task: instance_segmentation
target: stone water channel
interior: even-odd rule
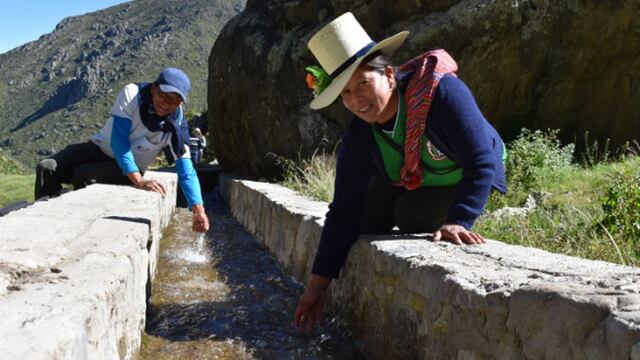
[[[310,333],[300,332],[291,325],[296,304],[303,287],[281,271],[276,262],[246,230],[232,216],[216,190],[206,194],[205,203],[212,227],[205,236],[191,232],[191,214],[186,209],[178,208],[170,225],[163,235],[159,260],[147,317],[147,324],[141,347],[140,359],[234,359],[327,359],[366,359],[359,346],[349,334],[342,322],[330,314],[326,315],[323,325]]]

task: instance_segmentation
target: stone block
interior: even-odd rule
[[[164,184],[168,194],[163,198],[160,194],[135,189],[131,187],[96,184],[11,213],[0,219],[0,316],[4,320],[0,332],[0,347],[4,359],[84,359],[88,358],[111,359],[136,359],[144,326],[149,283],[154,275],[161,230],[168,224],[175,205],[177,183],[175,175],[149,172],[144,177],[157,179]]]
[[[487,244],[458,246],[444,242],[432,242],[430,234],[395,234],[380,236],[363,236],[354,245],[338,280],[332,283],[330,303],[348,322],[354,335],[365,345],[366,352],[374,359],[581,359],[640,359],[640,269],[598,261],[587,260],[489,240]],[[302,282],[306,282],[321,235],[327,204],[310,200],[278,185],[235,179],[225,176],[220,179],[223,196],[234,214],[274,255],[288,272]]]

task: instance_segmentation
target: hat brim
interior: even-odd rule
[[[329,86],[325,89],[312,100],[309,106],[315,110],[330,106],[340,94],[355,71],[363,60],[369,55],[376,51],[380,51],[384,54],[389,55],[399,48],[404,42],[409,34],[408,30],[399,33],[381,41],[371,48],[368,52],[358,59],[346,69],[337,77],[333,79]]]
[[[160,89],[162,92],[169,93],[175,93],[179,95],[181,97],[182,101],[186,103],[186,98],[184,94],[179,90],[173,86],[165,84],[159,84]]]

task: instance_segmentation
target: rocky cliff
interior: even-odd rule
[[[445,48],[459,61],[461,78],[469,85],[486,117],[509,139],[522,127],[537,128],[560,128],[562,137],[569,142],[581,137],[586,129],[599,138],[609,137],[616,143],[640,137],[640,29],[638,22],[640,3],[636,0],[585,1],[565,0],[444,0],[433,1],[399,0],[394,1],[372,0],[295,1],[249,0],[243,13],[231,20],[222,30],[209,58],[209,117],[218,156],[225,170],[243,175],[272,176],[277,172],[277,165],[266,153],[273,153],[291,158],[308,155],[321,144],[334,145],[349,116],[339,103],[319,112],[310,111],[308,104],[312,97],[304,82],[304,67],[316,61],[305,46],[309,38],[324,24],[346,11],[352,11],[374,39],[378,40],[402,30],[409,30],[411,34],[407,42],[395,55],[395,61],[400,63],[429,49]]]
[[[137,0],[92,13],[64,19],[53,32],[0,56],[0,148],[30,167],[40,158],[51,154],[70,143],[85,141],[103,125],[115,97],[123,85],[130,82],[153,81],[162,67],[173,66],[183,68],[192,79],[192,88],[186,110],[203,110],[206,106],[207,56],[222,26],[244,8],[245,0]]]

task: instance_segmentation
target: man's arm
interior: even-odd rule
[[[191,159],[187,157],[184,157],[176,160],[176,169],[180,186],[187,201],[189,209],[191,209],[196,205],[202,205],[203,201],[199,181],[195,170],[192,163]]]
[[[142,177],[134,159],[129,139],[129,135],[132,127],[132,123],[131,119],[117,116],[113,116],[113,122],[111,138],[111,147],[116,161],[123,172],[135,187],[141,189],[158,192],[164,196],[166,193],[164,186],[160,183],[154,180],[144,180]]]
[[[173,141],[169,142],[170,152],[175,157],[177,175],[180,186],[191,210],[193,214],[192,219],[192,231],[205,232],[209,230],[209,224],[208,217],[204,208],[200,184],[197,175],[190,157],[188,124],[186,120],[183,116],[182,108],[178,108],[179,116],[178,127],[175,135],[182,138],[183,142],[182,146],[184,151],[180,152],[173,148],[175,143],[180,144],[180,141],[175,142]],[[179,153],[184,154],[177,159]]]
[[[115,159],[125,175],[136,172],[139,173],[139,170],[135,162],[131,148],[129,137],[131,131],[132,125],[131,119],[117,116],[113,116],[113,122],[111,138],[111,148],[114,154]]]
[[[176,160],[176,167],[179,183],[189,207],[192,211],[193,215],[192,220],[192,227],[193,231],[202,232],[208,231],[209,227],[209,222],[204,208],[200,185],[197,175],[190,158],[184,157]]]

